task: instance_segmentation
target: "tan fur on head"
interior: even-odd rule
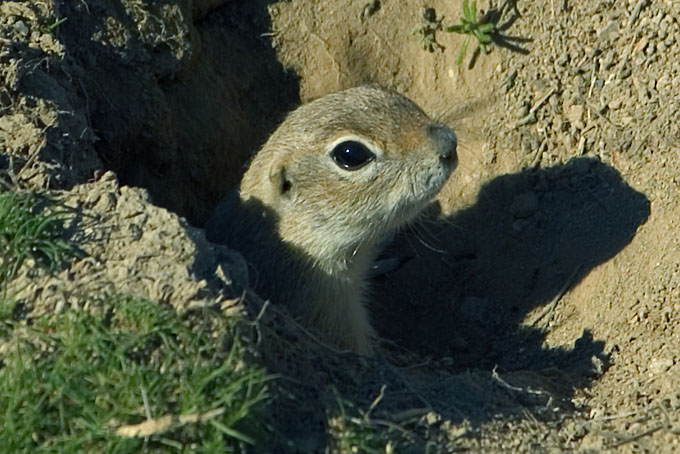
[[[363,354],[370,354],[373,333],[363,303],[369,269],[385,237],[417,216],[438,192],[456,165],[456,136],[449,128],[432,122],[415,103],[395,92],[376,86],[362,86],[323,97],[300,107],[289,115],[255,156],[241,182],[238,195],[228,196],[218,207],[206,227],[209,238],[239,250],[258,272],[261,283],[256,284],[256,291],[275,302],[285,302],[305,324],[321,331],[337,344]]]

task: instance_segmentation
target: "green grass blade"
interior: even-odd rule
[[[487,23],[479,25],[478,29],[481,33],[486,34],[488,34],[495,30],[496,26],[492,23]]]
[[[240,432],[235,430],[232,428],[228,427],[216,420],[211,420],[211,425],[221,432],[230,437],[248,444],[253,445],[255,444],[255,440],[245,435]]]
[[[456,33],[464,33],[464,25],[460,24],[454,24],[456,25],[452,25],[444,27],[444,31],[451,33],[451,32]]]
[[[463,18],[469,21],[470,19],[470,10],[469,5],[467,0],[463,0],[462,7]],[[472,20],[474,20],[474,16],[473,15]]]
[[[471,35],[467,35],[463,44],[461,47],[457,61],[458,65],[462,64],[464,58],[467,51],[467,48],[469,44],[471,37]]]

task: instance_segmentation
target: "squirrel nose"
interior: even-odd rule
[[[427,132],[429,136],[435,142],[441,161],[447,163],[453,167],[457,164],[457,138],[453,130],[446,126],[438,124],[429,125]]]

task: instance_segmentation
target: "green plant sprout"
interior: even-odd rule
[[[461,64],[467,51],[467,48],[473,36],[478,40],[478,47],[484,54],[488,53],[487,45],[491,43],[493,34],[497,31],[495,23],[476,22],[476,1],[474,0],[469,4],[467,0],[463,0],[462,6],[463,12],[461,19],[461,23],[444,27],[444,31],[467,35],[459,53],[457,64]]]
[[[67,18],[65,16],[64,18],[58,19],[55,18],[51,23],[44,27],[43,31],[47,34],[52,34],[59,26],[65,22],[66,22]]]
[[[436,48],[442,50],[445,48],[436,41],[436,32],[442,30],[442,25],[443,17],[437,19],[435,8],[422,8],[421,13],[421,23],[412,30],[412,35],[420,37],[421,46],[426,50],[433,53]]]

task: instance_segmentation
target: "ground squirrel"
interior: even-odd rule
[[[432,121],[414,102],[395,92],[373,84],[349,89],[317,99],[292,111],[254,157],[237,190],[230,193],[219,204],[205,226],[210,241],[230,246],[242,254],[255,272],[251,284],[259,295],[276,303],[284,303],[305,326],[315,328],[334,344],[361,354],[371,354],[374,334],[364,305],[370,269],[386,237],[414,219],[434,198],[457,165],[456,136],[450,128]]]

